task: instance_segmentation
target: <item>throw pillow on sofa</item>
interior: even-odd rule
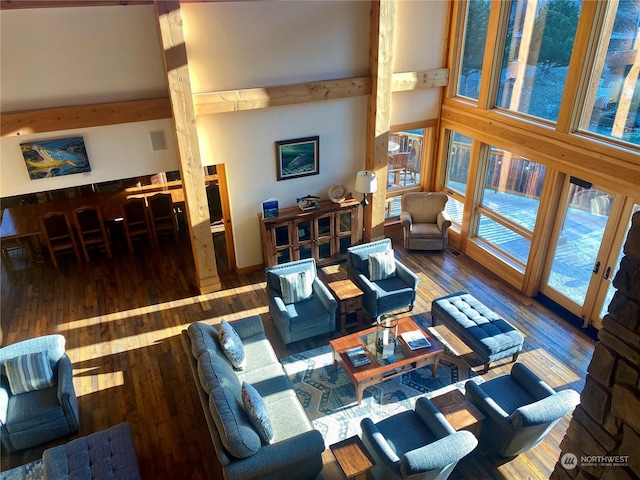
[[[219,335],[220,346],[227,357],[235,369],[242,370],[246,367],[247,360],[245,354],[242,340],[232,326],[223,319],[220,324]]]
[[[12,358],[3,362],[11,390],[14,395],[47,388],[54,386],[53,376],[53,372],[50,365],[47,352],[43,352],[31,353]]]
[[[223,387],[218,387],[210,390],[209,403],[209,409],[220,436],[221,441],[228,453],[237,458],[247,458],[258,452],[262,445],[261,439],[254,427],[243,407],[241,399],[236,397],[231,391]]]
[[[265,404],[263,399],[259,392],[251,385],[246,382],[242,382],[242,398],[244,407],[262,439],[267,443],[271,443],[274,437],[274,433],[270,418]]]

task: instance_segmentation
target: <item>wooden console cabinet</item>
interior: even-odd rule
[[[359,214],[360,204],[356,199],[349,199],[337,204],[329,200],[320,201],[321,208],[303,213],[298,206],[281,209],[277,217],[264,218],[259,214],[264,266],[271,266],[301,259],[314,258],[319,265],[336,261],[346,254],[347,248],[359,242],[361,238],[362,225]]]

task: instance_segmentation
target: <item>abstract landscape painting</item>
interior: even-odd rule
[[[68,138],[30,142],[21,144],[21,149],[31,180],[36,179],[82,173],[91,171],[87,155],[83,137]]]

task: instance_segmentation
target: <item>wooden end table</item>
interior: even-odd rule
[[[366,472],[375,465],[366,448],[358,436],[354,436],[337,443],[330,446],[332,452],[343,473],[348,479],[352,478],[356,480],[366,480]]]
[[[364,293],[352,280],[347,279],[331,282],[327,286],[339,303],[340,321],[339,327],[341,334],[345,334],[347,329],[360,324],[360,313],[362,310],[362,297]],[[352,321],[350,318],[354,318]]]
[[[485,417],[474,405],[469,402],[461,391],[456,388],[446,393],[430,399],[431,401],[445,417],[455,430],[467,430],[474,434],[477,439],[480,432],[481,424]]]

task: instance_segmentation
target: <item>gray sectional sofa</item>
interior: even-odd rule
[[[189,359],[196,386],[202,405],[216,454],[225,479],[313,479],[322,471],[322,454],[325,448],[323,438],[319,431],[313,429],[265,333],[261,318],[257,315],[229,322],[240,337],[246,358],[246,367],[242,370],[235,370],[221,349],[218,337],[218,328],[203,322],[195,322],[182,332],[182,340]],[[275,436],[270,444],[261,439],[243,406],[241,388],[243,381],[251,384],[263,398]]]

